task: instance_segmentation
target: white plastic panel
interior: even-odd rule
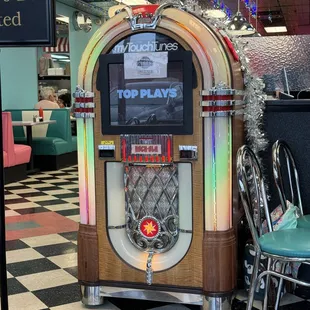
[[[106,169],[107,206],[108,226],[108,231],[111,243],[114,249],[123,260],[133,267],[145,271],[147,258],[148,254],[140,251],[130,242],[126,233],[125,228],[118,229],[112,228],[125,225],[125,203],[124,180],[124,168],[122,163],[116,162],[108,162]],[[180,262],[187,252],[190,246],[192,238],[192,233],[188,232],[185,233],[181,231],[192,231],[192,169],[190,163],[178,163],[179,179],[179,224],[180,232],[178,241],[172,249],[165,253],[154,255],[152,266],[154,271],[160,271],[168,269]]]
[[[107,211],[108,221],[108,226],[120,226],[125,225],[125,202],[124,179],[124,171],[123,164],[118,162],[108,162],[106,166],[106,171],[107,177],[106,175],[107,185],[106,183],[107,191],[107,205],[108,213]]]

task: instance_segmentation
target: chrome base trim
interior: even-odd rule
[[[230,310],[231,308],[231,297],[225,296],[227,297],[206,297],[204,298],[203,307],[202,309],[205,310]]]
[[[101,296],[107,297],[145,300],[163,302],[177,304],[203,305],[204,296],[197,294],[179,293],[153,290],[137,289],[110,287],[105,286],[101,288]]]
[[[101,287],[99,286],[81,286],[82,303],[86,306],[96,306],[103,305],[104,301],[104,299],[101,293]]]
[[[153,301],[175,304],[194,305],[201,306],[201,310],[231,310],[231,304],[232,296],[206,296],[198,294],[184,293],[161,291],[156,290],[138,289],[124,288],[120,287],[100,286],[95,287],[81,286],[83,304],[87,306],[97,306],[103,304],[104,297],[131,299]]]

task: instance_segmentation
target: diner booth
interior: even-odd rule
[[[87,42],[101,23],[102,11],[92,6],[85,7],[84,9],[71,7],[70,1],[56,1],[56,37],[55,46],[47,47],[30,48],[26,50],[15,50],[10,55],[4,50],[1,56],[3,60],[2,71],[2,83],[3,87],[2,98],[3,109],[6,113],[3,131],[5,147],[4,159],[6,182],[11,183],[26,179],[28,175],[43,171],[57,170],[77,164],[77,150],[76,121],[72,113],[72,91],[77,83],[77,75],[79,63]],[[55,92],[60,109],[39,111],[34,107],[41,99],[40,90],[45,87],[51,87]],[[19,84],[19,91],[14,90],[11,84],[6,81],[15,78]],[[19,156],[23,145],[25,151],[28,145],[27,156]],[[28,59],[25,64],[17,66],[22,58]],[[40,119],[40,123],[35,121]]]

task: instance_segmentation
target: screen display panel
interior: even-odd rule
[[[102,134],[129,134],[140,133],[159,134],[163,133],[178,134],[192,134],[192,121],[193,105],[192,92],[194,87],[193,78],[195,74],[192,63],[192,53],[185,50],[169,37],[152,33],[142,33],[133,35],[119,42],[111,49],[110,53],[101,55],[99,59],[99,69],[97,77],[97,88],[100,92],[102,117]]]
[[[128,80],[124,79],[124,64],[109,64],[109,75],[110,87],[109,91],[110,113],[110,126],[117,126],[123,125],[132,126],[167,125],[183,125],[183,108],[184,104],[183,91],[183,62],[178,61],[168,63],[167,74],[167,78],[162,78],[132,79]]]

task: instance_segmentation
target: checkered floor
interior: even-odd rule
[[[77,167],[71,167],[62,170],[34,175],[25,180],[18,183],[10,184],[5,187],[5,195],[7,242],[7,261],[9,302],[10,310],[72,310],[85,309],[80,302],[80,292],[77,280],[77,232],[79,219],[78,186],[78,172]],[[104,306],[94,309],[128,309],[133,310],[160,309],[199,309],[199,307],[191,307],[179,306],[156,308],[157,304],[128,300],[107,300]],[[289,296],[284,301],[283,310],[296,309],[310,309],[310,304],[293,296]],[[245,309],[245,304],[235,299],[233,309]],[[238,294],[239,300],[246,300],[246,295]]]
[[[298,297],[291,294],[285,294],[281,300],[281,303],[280,310],[310,310],[310,302]],[[233,302],[232,309],[235,310],[245,310],[246,308],[246,304],[247,294],[245,291],[241,291],[237,293],[236,298]],[[258,301],[255,301],[253,305],[253,310],[262,310],[262,302]]]
[[[78,172],[77,167],[71,167],[62,170],[34,175],[25,180],[18,183],[14,183],[10,184],[5,187],[5,194],[6,216],[13,216],[45,212],[52,211],[73,220],[77,222],[79,221],[79,209],[78,186]]]
[[[10,310],[21,309],[29,310],[50,309],[81,309],[79,287],[77,283],[77,223],[79,219],[78,186],[78,172],[77,167],[72,167],[59,171],[51,172],[34,175],[23,181],[5,186],[6,227],[7,233],[7,257],[8,285]],[[73,229],[69,231],[59,225],[59,219],[67,218],[69,222],[63,222],[63,226],[69,223]],[[68,231],[58,233],[49,233],[52,231]],[[14,235],[21,237],[25,236],[25,238],[15,238]],[[42,219],[49,223],[42,224]],[[42,229],[37,234],[36,229]]]

